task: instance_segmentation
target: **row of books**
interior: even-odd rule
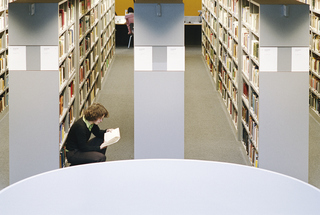
[[[248,124],[249,128],[249,132],[251,136],[251,140],[253,140],[252,142],[257,150],[258,148],[258,139],[259,131],[257,122],[252,118],[252,116],[249,117],[249,122]]]
[[[108,10],[108,12],[102,17],[101,18],[102,27],[103,29],[107,27],[107,26],[110,22],[114,21],[113,16],[114,18],[114,14],[113,10]]]
[[[2,31],[6,29],[7,29],[8,21],[8,15],[9,14],[5,13],[1,16],[0,17],[0,31]]]
[[[2,112],[4,110],[8,103],[8,95],[3,96],[2,94],[0,97],[0,112]]]
[[[114,3],[110,0],[103,0],[101,3],[101,14],[103,14],[110,9],[110,8],[113,4]],[[112,9],[114,9],[113,7]]]
[[[203,30],[205,33],[205,35],[208,39],[214,48],[215,46],[216,48],[217,43],[217,39],[215,34],[212,30],[207,24],[206,22],[203,22]]]
[[[313,75],[310,75],[310,86],[319,93],[320,93],[320,82],[319,78]]]
[[[228,112],[229,113],[231,118],[233,122],[235,127],[237,128],[237,120],[238,114],[237,109],[233,102],[231,98],[227,96],[226,103],[226,105]]]
[[[90,105],[92,100],[93,102],[94,96],[95,98],[95,93],[92,94],[91,91],[95,92],[95,90],[93,90],[97,87],[96,76],[96,75],[93,71],[88,77],[82,86],[80,90],[80,104],[83,104],[83,102],[89,100]]]
[[[211,54],[207,53],[207,49],[205,49],[202,45],[202,52],[205,59],[205,63],[206,62],[211,74],[212,74],[212,75],[215,81],[215,73],[213,73],[214,67],[214,63],[213,63],[214,61],[212,59]]]
[[[250,74],[252,74],[251,78],[252,76],[251,80],[254,86],[258,89],[259,87],[259,67],[255,65],[252,65],[252,73]]]
[[[67,20],[68,16],[67,15],[67,11],[66,11],[63,9],[59,9],[59,14],[58,18],[59,22],[59,27],[60,31],[62,31],[66,28],[67,24]]]
[[[59,142],[60,148],[63,148],[64,143],[70,128],[73,123],[75,119],[74,114],[74,105],[72,104],[69,109],[68,113],[66,115],[62,120],[59,127]]]
[[[320,0],[312,0],[311,2],[310,0],[310,5],[312,9],[320,12]]]
[[[311,57],[310,67],[311,71],[312,71],[317,74],[320,75],[320,57],[313,57],[315,56]]]
[[[233,122],[235,127],[237,127],[237,116],[238,118],[237,103],[238,97],[237,93],[237,89],[233,82],[225,70],[221,69],[219,71],[219,75],[218,88],[220,93],[222,97],[225,102],[227,109]]]
[[[101,57],[102,62],[104,62],[107,57],[112,56],[113,56],[114,49],[114,45],[115,37],[113,34],[110,39],[109,39],[107,43],[105,43],[103,47],[100,55]]]
[[[242,10],[242,20],[250,26],[252,31],[257,32],[255,33],[259,32],[259,13],[252,13],[250,12],[250,8],[249,6],[247,7],[243,7]]]
[[[3,51],[5,49],[7,49],[8,39],[8,33],[5,33],[3,32],[0,37],[0,50]]]
[[[217,15],[217,4],[215,0],[203,0],[202,3],[203,1],[203,5],[207,10],[208,12],[214,14],[216,17]]]
[[[70,0],[65,4],[63,4],[59,5],[59,13],[58,17],[59,31],[62,32],[70,25],[73,23],[74,23],[75,12],[74,7],[74,0]]]
[[[219,0],[219,4],[221,5],[230,11],[231,13],[238,14],[239,6],[239,0]]]
[[[5,89],[6,87],[4,78],[0,77],[0,93],[2,93]]]
[[[314,31],[319,32],[320,32],[320,17],[318,15],[312,14],[311,13],[310,20],[310,26]]]
[[[75,96],[75,91],[74,80],[72,80],[68,86],[67,89],[62,92],[59,97],[59,111],[60,117],[63,116],[65,108],[66,109],[68,109],[68,105],[69,107]]]
[[[68,56],[67,61],[65,61],[60,65],[59,70],[59,83],[61,87],[65,81],[72,76],[72,75],[74,71],[74,57],[73,52]]]
[[[258,159],[258,150],[254,147],[254,143],[253,145],[252,143],[249,139],[248,152],[249,159],[251,163],[254,167],[258,167],[259,166]]]
[[[237,102],[237,85],[236,85],[234,80],[232,80],[232,76],[231,78],[228,73],[223,70],[220,72],[219,73],[219,77],[224,86],[227,90],[230,96],[233,100],[236,105]]]
[[[309,93],[309,104],[312,109],[320,116],[320,98],[317,96],[311,93],[310,95]]]
[[[248,127],[249,121],[249,115],[250,117],[249,112],[245,104],[243,104],[242,107],[242,119],[244,123],[245,126]]]
[[[81,16],[87,13],[91,8],[92,7],[90,6],[95,5],[95,1],[94,0],[93,5],[92,2],[92,0],[80,0],[79,3],[79,12],[80,16]]]
[[[87,75],[90,71],[90,61],[87,57],[87,60],[86,58],[80,66],[79,71],[79,85],[81,85],[85,79]]]
[[[7,67],[7,55],[5,54],[3,55],[1,55],[0,58],[0,73],[4,71],[6,71]]]
[[[259,117],[259,97],[255,92],[251,92],[251,108],[253,112],[257,119],[258,121]]]
[[[217,21],[216,16],[212,14],[209,10],[206,10],[204,13],[204,19],[206,23],[208,23],[209,26],[213,29],[215,29],[217,25]]]

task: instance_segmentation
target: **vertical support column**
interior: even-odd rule
[[[308,85],[309,75],[309,9],[308,5],[298,4],[296,5],[260,5],[260,97],[259,124],[260,128],[259,133],[259,167],[282,173],[299,179],[308,182],[308,154],[309,146],[308,142],[309,130]]]
[[[181,0],[181,3],[163,3],[159,4],[155,3],[135,3],[134,70],[134,155],[135,159],[153,158],[184,158],[184,82],[185,60],[184,33],[184,5]]]
[[[10,184],[39,173],[59,168],[59,82],[58,49],[58,3],[39,3],[35,4],[23,3],[10,3],[9,6],[9,38],[10,99],[9,126],[9,170]]]

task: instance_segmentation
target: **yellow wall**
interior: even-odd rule
[[[197,16],[199,15],[198,10],[201,10],[201,0],[183,0],[185,7],[185,16]],[[130,7],[135,8],[133,7],[134,3],[133,0],[115,0],[115,8],[117,15],[121,16],[121,15],[123,16],[128,7]]]

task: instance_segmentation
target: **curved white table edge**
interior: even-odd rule
[[[254,214],[318,214],[320,210],[320,190],[309,184],[289,176],[274,172],[253,167],[235,164],[218,162],[182,159],[143,159],[141,160],[125,160],[83,165],[50,171],[20,181],[0,191],[0,208],[1,214],[35,214],[39,213],[48,214],[138,214]]]

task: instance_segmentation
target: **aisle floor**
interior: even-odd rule
[[[214,88],[213,81],[201,55],[201,47],[186,47],[185,95],[185,159],[193,159],[218,161],[249,165],[249,161],[243,146],[237,139],[235,130],[229,118],[220,95]],[[107,156],[108,161],[133,159],[134,153],[134,126],[133,63],[133,49],[121,48],[117,48],[115,58],[107,75],[107,78],[102,87],[96,100],[106,106],[110,113],[110,117],[103,121],[100,125],[103,128],[108,128],[121,127],[121,139],[118,143],[108,147]],[[320,146],[319,142],[320,138],[320,124],[310,113],[310,134],[309,179],[309,183],[320,188]],[[9,115],[2,112],[3,116],[0,120],[0,190],[9,185],[9,128],[8,124],[9,120]]]
[[[249,163],[243,146],[236,138],[231,122],[228,121],[226,110],[218,93],[213,88],[212,79],[203,62],[200,48],[187,48],[186,53],[185,90],[185,159],[196,159],[220,161],[229,162],[248,165]],[[121,48],[116,48],[116,57],[113,63],[105,84],[100,92],[98,101],[105,105],[110,112],[110,118],[104,121],[102,126],[113,127],[121,127],[121,133],[125,133],[120,142],[108,148],[107,156],[108,160],[132,159],[134,152],[133,145],[134,133],[133,126],[134,122],[133,101],[134,103],[133,86],[133,49]]]

